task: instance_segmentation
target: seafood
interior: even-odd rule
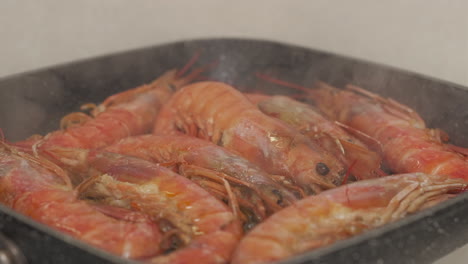
[[[89,177],[78,187],[81,197],[91,198],[100,203],[138,211],[149,215],[153,220],[158,222],[163,235],[161,246],[163,254],[148,260],[152,263],[187,263],[195,260],[201,263],[227,263],[241,235],[241,230],[239,222],[226,206],[196,184],[164,167],[145,160],[113,153],[98,151],[90,151],[86,160],[89,165]]]
[[[57,147],[61,147],[91,149],[102,147],[110,144],[128,136],[142,134],[150,131],[161,105],[167,100],[175,90],[192,81],[203,71],[207,68],[207,66],[196,69],[183,78],[182,76],[193,63],[193,59],[198,55],[196,55],[181,71],[173,70],[168,71],[148,85],[144,85],[108,97],[104,102],[97,106],[90,104],[83,105],[82,110],[91,110],[91,117],[81,112],[72,113],[64,117],[61,121],[61,129],[50,133],[43,137],[35,135],[30,139],[14,144],[26,151],[37,155],[42,154],[59,164],[63,162],[62,157],[56,155],[53,150]]]
[[[380,169],[381,158],[379,154],[368,149],[367,146],[341,128],[339,123],[331,121],[324,116],[311,106],[300,102],[285,96],[269,96],[253,94],[247,94],[248,97],[255,102],[261,111],[269,115],[280,119],[299,130],[331,153],[345,162],[353,176],[358,179],[376,178],[385,174]]]
[[[460,147],[455,147],[449,144],[443,144],[446,136],[439,130],[426,128],[425,123],[414,110],[391,99],[385,99],[355,86],[348,86],[346,90],[341,90],[320,82],[318,89],[310,90],[310,94],[319,108],[337,120],[376,139],[381,144],[384,161],[391,170],[396,173],[417,172],[423,172],[429,174],[437,174],[448,175],[454,178],[468,179],[468,165],[467,150]]]
[[[5,143],[0,142],[0,202],[9,207],[33,219],[102,249],[123,257],[132,258],[150,257],[159,253],[159,248],[153,245],[159,245],[162,240],[162,235],[156,224],[142,214],[122,209],[107,207],[106,210],[112,217],[106,215],[101,212],[101,208],[77,199],[77,192],[73,190],[67,176],[62,170],[51,163],[21,152]]]
[[[413,213],[438,203],[451,197],[455,193],[464,191],[468,184],[460,179],[450,179],[444,176],[428,175],[421,173],[411,173],[360,181],[323,192],[315,196],[310,196],[275,214],[257,226],[242,239],[234,254],[232,264],[265,263],[281,259],[316,248],[322,247],[365,231],[399,219],[408,214]]]
[[[0,202],[30,217],[114,254],[151,263],[261,263],[282,259],[295,254],[321,247],[383,225],[451,198],[468,188],[467,149],[444,144],[445,136],[441,131],[427,129],[421,118],[412,110],[390,99],[385,99],[351,85],[344,91],[322,84],[315,90],[293,85],[303,93],[301,98],[313,98],[319,110],[288,97],[241,93],[231,86],[217,82],[193,83],[207,67],[198,69],[182,78],[197,58],[197,54],[181,71],[168,71],[152,83],[110,96],[101,105],[88,104],[82,106],[82,110],[90,113],[73,113],[62,118],[61,129],[43,136],[36,135],[13,145],[7,144],[0,131]],[[394,172],[408,172],[412,173],[384,177],[380,167],[381,159]],[[291,87],[289,83],[258,75],[262,79]],[[360,181],[346,185],[349,175]],[[152,130],[154,135],[142,135]]]
[[[82,113],[73,113],[68,115],[62,119],[61,124],[62,130],[55,131],[47,135],[34,146],[39,150],[46,150],[52,146],[56,146],[76,148],[84,148],[89,149],[101,147],[112,143],[122,138],[132,135],[141,134],[149,130],[163,101],[168,99],[171,93],[171,89],[164,84],[174,77],[175,71],[170,71],[149,85],[138,87],[133,90],[127,91],[111,96],[93,110],[93,118]]]
[[[294,194],[281,185],[272,180],[269,175],[253,164],[233,152],[201,139],[185,136],[170,136],[142,135],[144,136],[128,137],[102,150],[106,151],[128,155],[176,167],[176,172],[189,178],[216,196],[222,199],[227,199],[228,192],[225,188],[223,179],[227,180],[232,187],[236,197],[240,202],[241,213],[248,215],[254,214],[255,219],[245,219],[246,225],[251,225],[250,221],[258,222],[264,219],[267,213],[270,214],[290,204],[297,199]]]
[[[241,93],[229,85],[217,82],[199,82],[184,87],[173,95],[169,101],[163,107],[158,116],[154,130],[155,134],[163,135],[184,133],[209,140],[216,144],[233,150],[271,174],[286,176],[285,180],[291,181],[301,187],[307,193],[318,193],[324,189],[332,188],[341,183],[346,170],[338,160],[297,131],[278,120],[265,115]]]

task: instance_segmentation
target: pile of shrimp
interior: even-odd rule
[[[118,256],[153,263],[269,263],[325,246],[397,220],[451,198],[466,190],[468,183],[468,150],[445,143],[446,138],[440,130],[427,128],[417,113],[409,107],[354,86],[339,89],[323,83],[307,88],[261,74],[256,75],[264,82],[300,90],[308,104],[286,96],[257,93],[243,93],[230,85],[214,81],[198,81],[209,66],[197,68],[188,73],[197,59],[197,54],[183,68],[167,71],[151,83],[110,96],[99,105],[87,104],[83,106],[84,112],[71,113],[62,119],[59,129],[44,136],[36,135],[14,144],[0,139],[0,202],[5,205],[37,221]]]

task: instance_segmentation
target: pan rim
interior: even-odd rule
[[[200,42],[227,41],[231,42],[235,41],[246,42],[251,42],[262,43],[270,45],[277,45],[286,48],[300,49],[305,51],[312,52],[319,54],[327,55],[360,63],[366,64],[372,67],[379,67],[383,69],[403,73],[427,80],[435,82],[458,89],[468,91],[468,86],[450,81],[427,75],[413,71],[392,66],[384,63],[380,63],[368,60],[333,52],[299,45],[285,41],[280,41],[265,39],[241,37],[204,37],[202,38],[197,38],[165,42],[158,44],[139,47],[115,52],[105,53],[100,55],[82,58],[75,60],[53,64],[35,69],[22,71],[17,73],[9,74],[5,76],[0,76],[0,82],[26,75],[34,74],[63,67],[74,66],[90,62],[96,60],[104,59],[123,55],[147,51],[155,49],[159,49],[170,46],[179,45],[187,43]]]

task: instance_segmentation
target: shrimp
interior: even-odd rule
[[[229,85],[216,82],[201,82],[186,86],[177,92],[173,96],[163,107],[158,116],[154,130],[154,134],[174,134],[183,133],[200,137],[219,145],[235,151],[270,174],[285,176],[285,180],[291,181],[296,184],[309,194],[318,193],[324,189],[332,188],[341,183],[345,170],[340,162],[335,158],[294,129],[278,120],[265,115],[241,93]]]
[[[81,197],[91,198],[100,203],[137,211],[147,214],[154,220],[160,223],[160,228],[163,232],[163,240],[161,246],[163,254],[147,260],[152,263],[187,263],[195,261],[202,263],[227,263],[240,238],[241,230],[239,222],[226,206],[196,184],[166,168],[148,161],[133,157],[124,156],[119,154],[99,151],[90,151],[86,160],[89,166],[89,177],[77,187]]]
[[[389,169],[396,173],[417,172],[423,172],[429,174],[437,174],[448,175],[454,178],[468,179],[468,161],[466,149],[443,143],[445,135],[439,130],[426,128],[425,123],[415,111],[391,99],[386,99],[357,87],[349,85],[347,90],[342,90],[320,83],[318,89],[309,91],[319,108],[327,111],[329,115],[341,122],[355,129],[363,132],[379,141],[382,147],[383,159]]]
[[[232,264],[267,263],[325,246],[361,233],[365,231],[400,219],[404,216],[434,205],[455,195],[455,193],[464,191],[468,185],[463,179],[450,179],[444,176],[428,175],[421,173],[412,173],[359,181],[330,190],[325,191],[315,196],[308,197],[273,215],[269,219],[258,225],[242,239],[234,254]]]
[[[331,121],[323,116],[318,110],[309,105],[297,101],[285,96],[270,96],[254,94],[247,94],[247,97],[255,102],[261,111],[270,116],[276,117],[297,129],[328,151],[338,157],[348,166],[350,173],[358,179],[366,179],[378,177],[385,174],[380,169],[381,157],[379,154],[369,150],[367,146],[356,138],[352,136],[340,127],[339,123]]]
[[[81,112],[72,113],[64,117],[61,121],[61,129],[50,133],[42,138],[35,137],[31,140],[27,140],[23,142],[18,142],[16,145],[36,155],[42,154],[58,163],[63,162],[60,156],[55,155],[53,149],[57,147],[92,149],[106,146],[128,136],[141,134],[149,132],[153,125],[158,112],[163,102],[167,101],[174,91],[197,78],[200,73],[205,70],[207,66],[194,70],[185,77],[181,77],[188,67],[185,67],[182,71],[172,70],[168,71],[148,85],[145,85],[113,95],[104,100],[104,102],[97,106],[90,104],[83,105],[82,110],[91,110],[91,117]],[[188,66],[193,62],[189,62]]]
[[[225,190],[223,178],[227,180],[232,186],[237,198],[240,202],[240,209],[247,215],[254,214],[255,219],[247,218],[244,225],[249,229],[253,224],[248,221],[260,222],[269,214],[273,213],[297,200],[293,193],[271,179],[269,175],[253,164],[231,151],[204,140],[186,136],[167,136],[145,135],[126,138],[102,150],[132,156],[177,167],[176,173],[187,176],[214,195],[225,200],[229,190]]]
[[[156,224],[142,214],[126,210],[109,207],[105,209],[111,217],[100,212],[99,205],[93,205],[77,199],[77,192],[73,190],[66,175],[62,170],[46,160],[42,160],[25,153],[20,152],[15,148],[0,141],[0,202],[9,207],[39,222],[112,253],[127,258],[135,258],[150,257],[160,253],[159,247],[153,245],[159,245],[162,240],[162,235]]]

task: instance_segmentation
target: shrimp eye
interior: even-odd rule
[[[277,203],[279,205],[281,205],[283,202],[283,198],[281,192],[278,190],[274,189],[273,191],[272,189],[272,193],[278,198]]]
[[[180,248],[184,246],[184,243],[182,239],[176,234],[172,234],[163,239],[163,240],[160,245],[160,247],[164,253],[165,254],[167,254]]]
[[[326,164],[319,162],[321,163],[317,163],[316,168],[316,172],[323,176],[326,176],[329,172],[330,170]]]

